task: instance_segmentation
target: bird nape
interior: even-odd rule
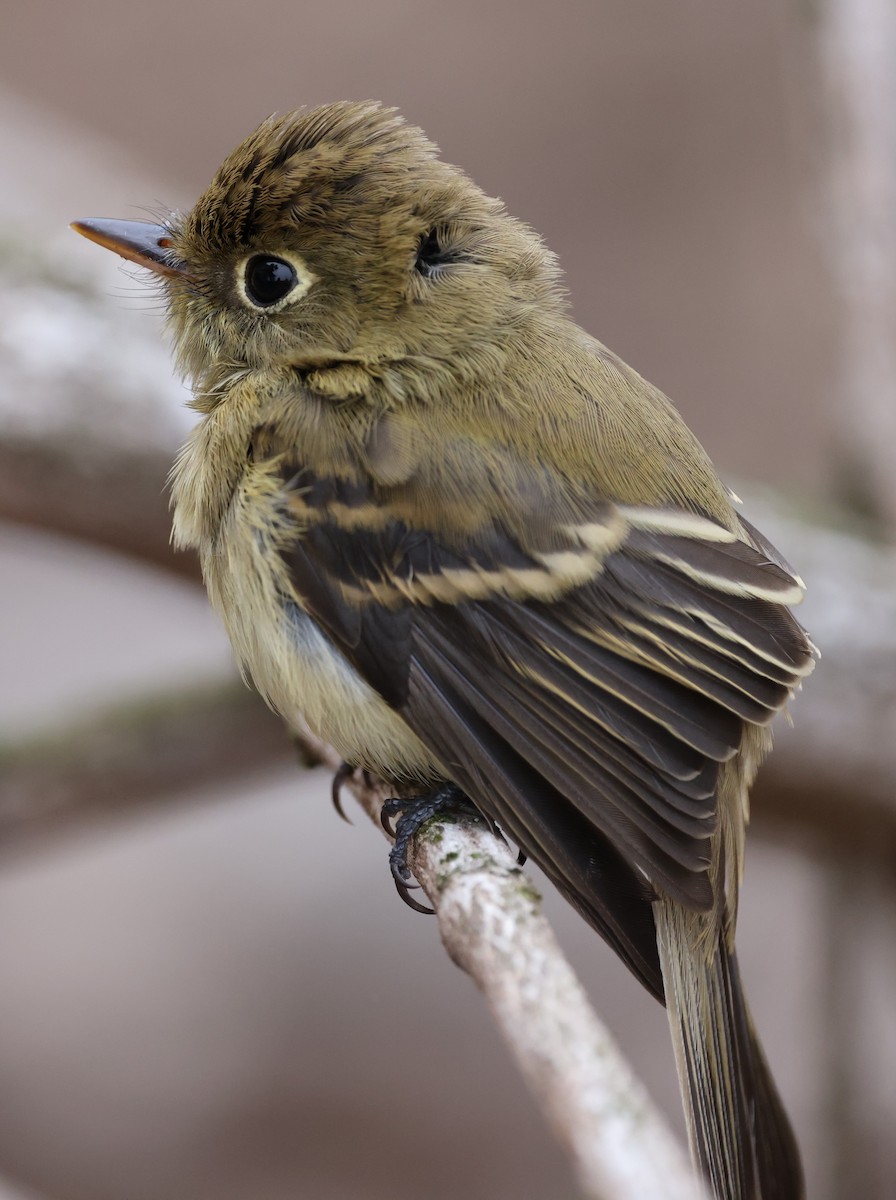
[[[200,418],[173,471],[174,541],[198,549],[210,598],[223,618],[238,658],[259,689],[288,719],[298,714],[345,758],[390,782],[402,797],[460,792],[523,849],[668,1010],[692,1151],[719,1200],[796,1200],[804,1193],[798,1151],[743,998],[734,942],[749,787],[771,740],[767,728],[813,666],[813,647],[790,611],[804,587],[789,565],[738,511],[702,448],[666,397],[569,320],[555,260],[536,234],[437,155],[436,146],[391,110],[372,102],[334,104],[267,119],[228,156],[191,212],[162,223],[101,220],[76,223],[76,230],[155,273],[164,291],[179,366],[191,379]]]

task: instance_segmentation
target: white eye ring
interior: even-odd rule
[[[255,311],[274,313],[299,300],[307,294],[316,279],[299,256],[285,252],[256,252],[240,260],[237,265],[235,279],[237,293],[244,304]]]

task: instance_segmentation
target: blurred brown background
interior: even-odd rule
[[[727,477],[780,486],[815,512],[843,494],[838,297],[825,251],[825,138],[817,60],[817,8],[796,0],[720,6],[700,0],[443,2],[332,0],[328,3],[33,0],[5,6],[0,52],[0,268],[0,433],[11,447],[40,444],[41,423],[78,441],[80,419],[55,411],[56,397],[77,392],[82,417],[162,465],[188,424],[157,337],[153,298],[63,227],[71,217],[140,215],[143,207],[188,206],[226,152],[269,112],[346,97],[392,102],[560,253],[578,320],[672,396]],[[0,860],[0,1168],[13,1195],[62,1200],[229,1200],[573,1197],[576,1184],[504,1055],[478,996],[437,946],[434,926],[400,906],[387,875],[385,842],[360,817],[350,830],[331,813],[324,776],[300,774],[277,732],[254,715],[227,737],[228,779],[204,759],[183,770],[161,737],[102,815],[13,839]],[[4,814],[32,793],[16,762],[51,786],[55,763],[94,736],[65,730],[200,683],[226,687],[234,675],[224,637],[191,579],[57,534],[103,524],[100,540],[149,558],[127,511],[73,518],[104,468],[83,467],[83,493],[35,450],[32,475],[0,480],[1,513],[30,521],[0,525],[0,771],[11,762]],[[862,1192],[845,1190],[829,1123],[844,1101],[830,1069],[831,917],[844,884],[808,834],[785,838],[760,825],[749,857],[740,952],[757,1019],[803,1142],[813,1197],[889,1196],[896,1184],[891,1076],[873,1060],[894,1062],[892,913],[871,911],[851,950],[875,1020],[862,1110],[851,1111],[866,1169]],[[574,916],[551,897],[550,910],[594,999],[653,1092],[677,1119],[678,1101],[664,1016]],[[132,481],[162,513],[163,465]],[[781,546],[799,564],[799,545]]]

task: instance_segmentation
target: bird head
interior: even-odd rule
[[[320,375],[332,367],[363,394],[365,378],[392,380],[399,393],[403,366],[428,379],[448,370],[454,379],[496,369],[504,345],[524,337],[528,319],[562,307],[555,260],[532,230],[508,216],[501,202],[485,195],[461,170],[440,160],[435,145],[394,111],[375,103],[344,102],[268,118],[227,157],[189,215],[173,215],[162,223],[99,220],[74,223],[77,231],[154,272],[163,281],[180,367],[199,390],[218,372],[304,370]]]

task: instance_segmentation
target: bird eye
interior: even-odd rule
[[[298,275],[292,264],[280,258],[257,254],[248,260],[245,270],[245,289],[248,299],[254,304],[260,307],[269,307],[279,302],[291,292],[298,282]]]

